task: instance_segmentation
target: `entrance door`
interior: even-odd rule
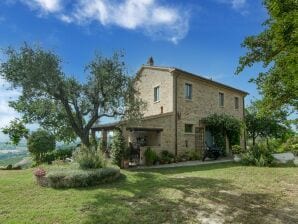
[[[198,127],[196,127],[195,130],[195,148],[197,152],[199,152],[200,155],[202,155],[204,144],[204,128]]]

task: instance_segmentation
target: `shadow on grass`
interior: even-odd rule
[[[130,171],[132,172],[148,172],[164,174],[177,174],[191,172],[202,171],[215,170],[220,169],[224,169],[241,166],[241,164],[232,162],[224,162],[226,163],[210,164],[206,164],[190,166],[180,167],[166,168],[162,168],[142,169],[134,169]]]
[[[101,191],[95,195],[94,200],[83,205],[79,212],[84,216],[83,223],[203,223],[269,223],[298,223],[298,218],[295,212],[297,208],[289,204],[286,211],[281,210],[277,205],[276,199],[269,193],[240,193],[240,190],[229,181],[222,179],[182,176],[166,177],[162,174],[175,173],[181,173],[193,171],[203,171],[213,168],[218,169],[230,167],[234,167],[234,164],[218,164],[207,167],[207,166],[179,168],[170,170],[148,170],[140,172],[130,172],[133,174],[126,177],[122,176],[118,182],[104,185],[100,187]]]

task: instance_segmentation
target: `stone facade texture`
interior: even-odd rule
[[[191,75],[182,71],[168,68],[164,68],[145,66],[140,71],[138,75],[139,79],[135,84],[140,93],[140,97],[147,103],[147,107],[144,113],[144,118],[141,125],[143,127],[162,128],[161,137],[161,142],[160,147],[155,148],[156,151],[167,150],[175,154],[175,117],[177,116],[177,151],[179,155],[187,151],[197,148],[195,130],[203,130],[203,137],[205,134],[205,128],[201,121],[205,117],[211,114],[216,113],[220,114],[223,113],[231,115],[243,121],[243,101],[246,94],[245,93],[208,80]],[[185,98],[185,84],[192,84],[192,96],[191,100]],[[160,86],[160,102],[154,102],[154,87]],[[185,124],[193,124],[193,129],[192,133],[185,133]],[[219,101],[219,93],[224,93],[224,106],[220,106]],[[239,101],[239,108],[235,109],[235,96]],[[176,111],[175,97],[177,93],[177,115]],[[244,146],[244,140],[242,135],[241,140],[241,145]]]

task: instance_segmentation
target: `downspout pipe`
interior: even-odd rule
[[[179,155],[178,154],[178,123],[178,95],[177,91],[178,87],[178,78],[180,74],[178,73],[179,74],[174,73],[174,70],[172,70],[172,75],[173,73],[175,81],[174,84],[174,102],[175,114],[174,112],[175,120],[175,138],[174,136],[175,142],[175,156]]]

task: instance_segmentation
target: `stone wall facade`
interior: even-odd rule
[[[243,120],[244,101],[245,93],[209,80],[185,73],[174,69],[144,66],[138,75],[140,79],[136,82],[136,86],[140,93],[140,97],[147,103],[147,106],[141,126],[146,127],[159,127],[163,129],[161,136],[161,146],[156,151],[167,150],[175,154],[175,140],[176,136],[175,127],[175,117],[177,116],[177,153],[182,154],[198,147],[197,136],[195,130],[203,134],[203,140],[200,138],[201,144],[204,140],[205,128],[201,120],[211,114],[216,113],[220,114],[223,113],[234,116],[240,120]],[[190,100],[185,98],[185,84],[192,84],[192,97]],[[154,103],[154,87],[160,86],[160,100]],[[192,133],[185,133],[185,124],[193,124],[193,129]],[[224,106],[220,106],[219,101],[219,93],[224,93]],[[235,109],[235,97],[237,97],[239,108]],[[175,97],[177,93],[177,115],[176,111]],[[244,139],[242,135],[241,140],[241,145],[244,146]]]
[[[188,150],[195,149],[195,129],[198,128],[205,128],[201,121],[201,120],[209,115],[214,113],[221,114],[223,113],[234,116],[240,120],[243,120],[243,102],[244,96],[242,93],[226,88],[223,86],[211,84],[201,79],[188,75],[181,73],[177,73],[177,111],[178,117],[177,127],[178,137],[177,141],[178,145],[178,155]],[[185,98],[185,84],[192,84],[192,97],[190,100]],[[193,124],[193,129],[192,133],[185,133],[185,124]],[[224,93],[224,107],[220,106],[219,101],[219,93]],[[239,108],[235,110],[235,97],[238,97]],[[242,139],[241,144],[244,145],[244,141]]]
[[[144,112],[145,117],[159,114],[173,112],[173,76],[168,70],[164,69],[155,69],[143,68],[140,74],[139,73],[139,78],[135,85],[140,94],[139,97],[147,103],[147,107]],[[160,94],[160,100],[154,103],[154,88],[159,86]]]

